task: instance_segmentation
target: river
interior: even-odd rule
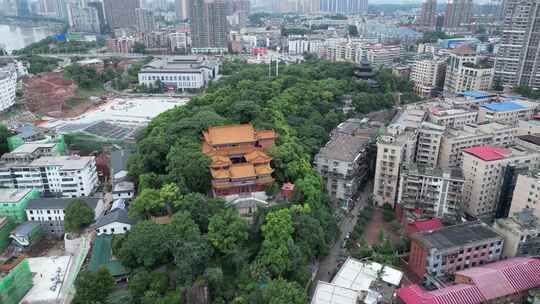
[[[6,24],[2,23],[0,26],[0,47],[10,52],[17,49],[23,48],[32,43],[36,42],[49,36],[55,34],[55,30],[56,26],[52,25],[23,23],[19,24]]]

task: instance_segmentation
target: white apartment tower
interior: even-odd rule
[[[484,91],[489,89],[492,81],[493,67],[485,61],[481,60],[471,48],[467,45],[461,45],[450,52],[446,73],[444,88],[444,94],[458,94],[466,91],[475,90],[479,90]]]
[[[423,54],[415,59],[411,72],[410,79],[413,83],[415,93],[423,97],[431,97],[433,93],[439,89],[442,89],[446,72],[446,58],[434,56],[433,54]]]

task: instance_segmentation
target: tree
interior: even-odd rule
[[[8,138],[11,136],[12,136],[12,134],[5,126],[5,125],[0,124],[0,156],[4,154],[5,153],[9,152]]]
[[[170,241],[172,237],[170,228],[164,225],[160,225],[150,221],[141,221],[134,225],[121,247],[119,257],[123,265],[134,268],[142,266],[148,268],[167,262],[170,258],[170,252],[166,245]]]
[[[153,214],[159,214],[163,212],[165,207],[165,203],[160,198],[160,192],[157,190],[147,188],[143,189],[139,196],[132,202],[128,212],[130,217],[146,216],[147,217]]]
[[[291,253],[289,249],[289,243],[293,242],[292,235],[294,231],[291,214],[289,209],[282,209],[277,211],[271,212],[266,216],[266,222],[261,228],[264,239],[258,257],[262,264],[266,266],[276,277],[283,276],[286,272],[290,271],[291,261],[290,259]]]
[[[183,144],[173,146],[167,156],[167,161],[168,163],[167,170],[171,179],[177,182],[185,183],[188,190],[194,192],[206,193],[210,188],[210,177],[208,167],[210,164],[210,159],[200,151],[200,144]]]
[[[217,214],[223,207],[225,203],[223,200],[218,198],[214,199],[209,199],[201,194],[197,193],[190,193],[183,196],[179,200],[174,202],[173,208],[177,211],[185,211],[191,214],[191,216],[197,224],[202,232],[207,232],[210,218],[215,214]]]
[[[263,295],[264,303],[269,304],[280,304],[284,303],[295,304],[303,304],[307,302],[306,294],[305,293],[300,285],[294,282],[288,282],[281,278],[279,279],[273,280],[268,284],[267,288],[263,291]]]
[[[134,53],[143,54],[146,52],[146,48],[144,44],[145,43],[139,42],[135,42],[133,45],[133,51]]]
[[[246,220],[239,216],[238,212],[234,209],[228,208],[213,216],[210,220],[208,228],[208,238],[215,249],[224,254],[232,252],[241,247],[243,243],[247,241],[249,235],[248,232],[249,227]]]
[[[213,253],[212,248],[204,238],[199,237],[197,238],[184,239],[180,238],[173,238],[171,245],[171,250],[174,264],[176,265],[178,275],[177,278],[181,283],[193,283],[196,278],[203,273]]]
[[[128,282],[128,289],[131,294],[136,302],[141,303],[149,303],[144,299],[153,298],[152,303],[160,297],[166,294],[168,290],[169,284],[169,278],[167,274],[163,272],[150,272],[143,270],[134,275]]]
[[[191,214],[186,211],[179,211],[172,216],[171,223],[171,227],[173,234],[177,237],[184,239],[195,238],[200,238],[201,234],[198,226],[192,218]]]
[[[498,77],[494,79],[492,86],[492,90],[497,91],[502,91],[504,89],[501,78],[498,78]]]
[[[77,304],[95,304],[100,303],[105,304],[108,296],[115,289],[115,280],[106,268],[102,267],[97,272],[83,271],[79,274],[76,281],[75,280],[76,293],[72,303]]]
[[[67,232],[80,232],[81,229],[93,222],[95,215],[94,210],[88,206],[86,202],[82,199],[74,199],[65,210],[64,227]]]

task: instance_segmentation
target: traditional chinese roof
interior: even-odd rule
[[[256,134],[254,129],[251,124],[242,124],[240,125],[230,125],[209,127],[207,131],[202,133],[206,142],[210,145],[222,145],[243,143],[256,141]]]
[[[255,166],[255,171],[257,175],[267,174],[271,174],[273,171],[273,169],[267,164],[262,164],[264,165],[259,165]]]
[[[256,131],[256,138],[259,139],[275,139],[278,137],[277,133],[272,130],[259,130],[261,131]]]
[[[242,163],[240,164],[235,164],[231,166],[229,171],[232,179],[238,179],[243,178],[256,177],[256,173],[253,165],[249,163]]]
[[[229,170],[225,169],[214,169],[212,168],[210,169],[212,177],[215,179],[219,179],[230,178],[230,175]]]
[[[211,156],[212,163],[211,166],[213,168],[223,167],[227,167],[231,165],[232,164],[231,160],[227,157],[226,156],[214,155],[216,156]]]
[[[271,161],[272,158],[268,156],[265,152],[258,150],[256,150],[251,152],[244,155],[244,157],[248,163],[249,162],[255,164],[267,163]]]

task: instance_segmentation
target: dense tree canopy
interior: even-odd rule
[[[102,267],[96,272],[84,271],[79,274],[76,281],[75,280],[76,293],[72,303],[77,304],[107,304],[107,298],[114,289],[115,283],[114,279],[106,268]]]
[[[74,199],[66,209],[65,212],[64,227],[67,232],[78,232],[84,227],[92,223],[94,219],[95,215],[94,210],[87,205],[83,199]]]

